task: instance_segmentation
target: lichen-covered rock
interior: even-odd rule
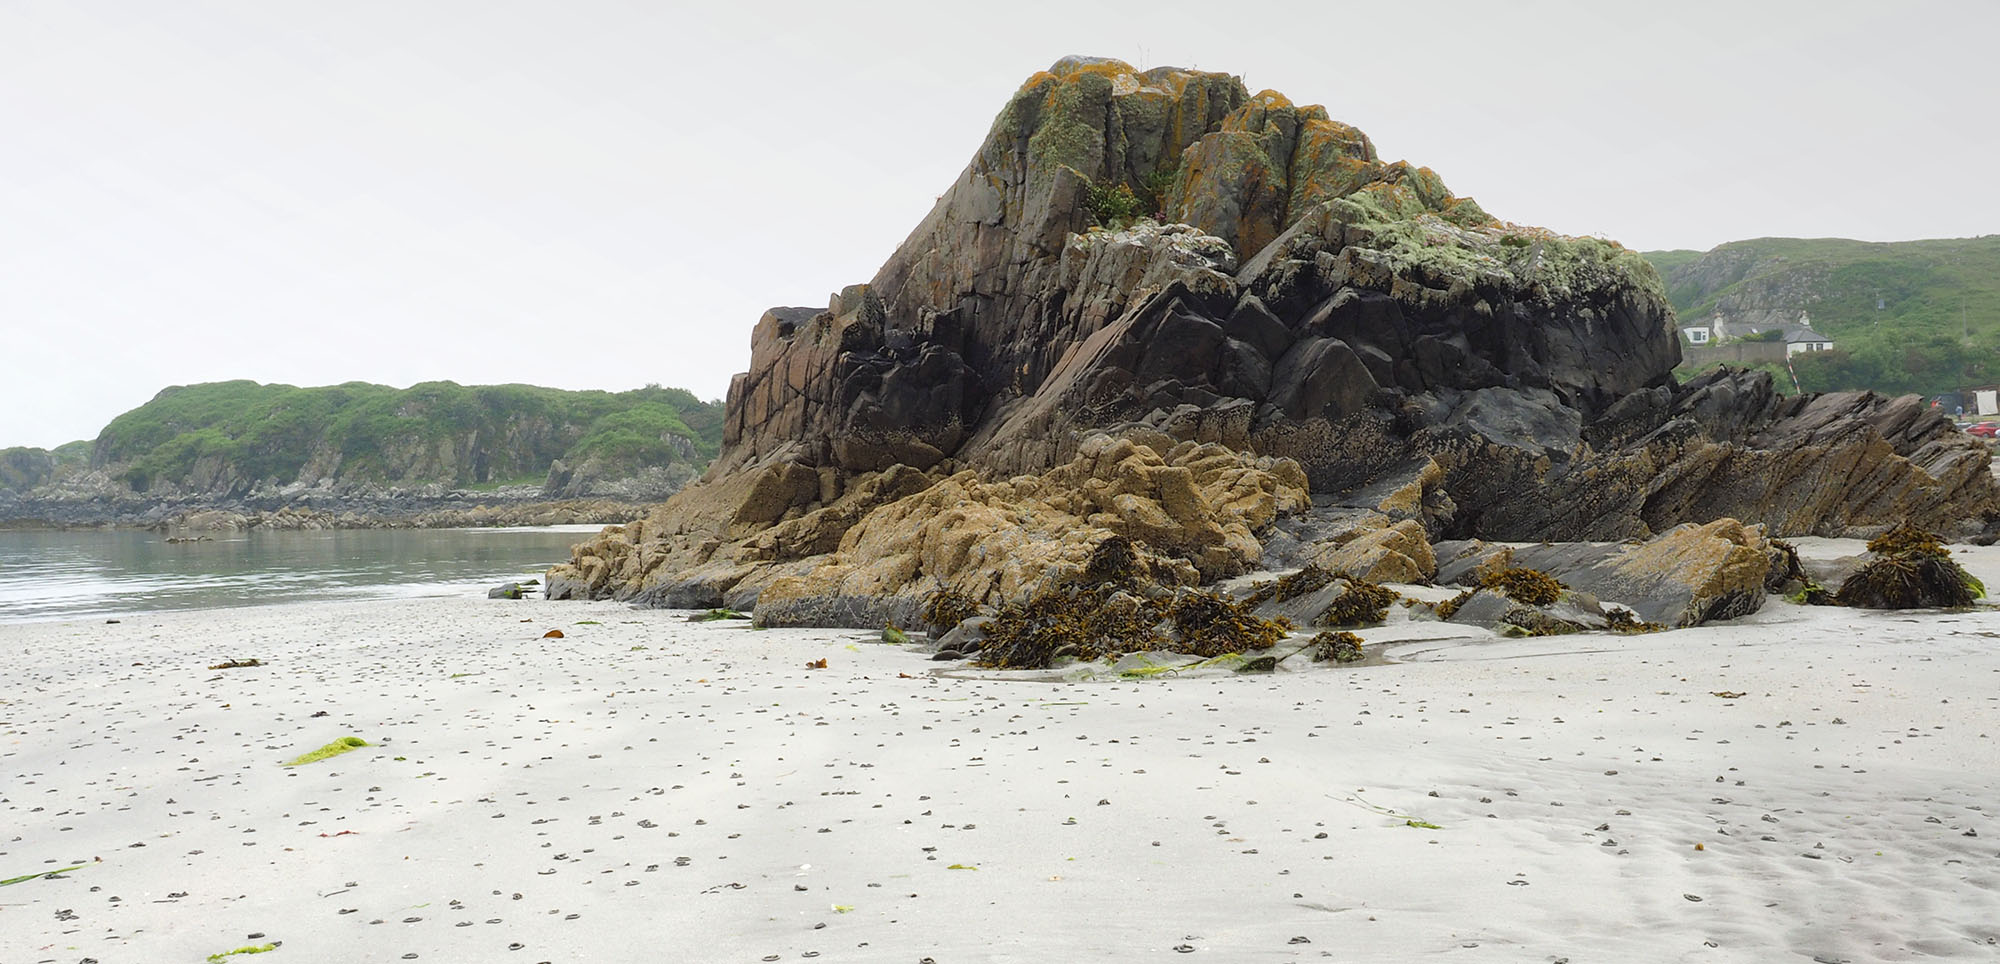
[[[1103,539],[1118,535],[1144,545],[1174,583],[1190,584],[1233,576],[1257,565],[1262,551],[1256,533],[1282,513],[1299,511],[1308,503],[1303,476],[1294,463],[1250,457],[1216,446],[1179,445],[1165,455],[1129,440],[1098,436],[1084,442],[1075,459],[1044,474],[988,483],[962,471],[920,492],[875,509],[848,529],[837,550],[808,571],[775,579],[758,598],[759,619],[769,607],[796,607],[802,599],[882,599],[928,593],[939,586],[991,604],[1021,598],[1053,570],[1079,568]]]
[[[858,477],[829,503],[801,502],[805,487],[785,488],[783,469],[745,472],[684,492],[639,523],[608,528],[548,574],[550,598],[628,598],[691,608],[725,605],[755,611],[763,625],[918,625],[928,596],[941,588],[990,605],[1022,597],[1053,571],[1079,568],[1103,539],[1118,535],[1143,546],[1144,565],[1162,582],[1190,585],[1246,572],[1262,560],[1258,535],[1282,515],[1302,511],[1309,503],[1304,475],[1294,462],[1253,456],[1215,445],[1177,444],[1164,453],[1126,439],[1098,435],[1083,441],[1072,461],[1042,474],[994,482],[967,470],[942,478],[902,466]],[[781,504],[783,521],[757,529],[743,526],[746,505],[767,517]]]
[[[1767,542],[1760,527],[1747,526],[1731,518],[1708,523],[1683,525],[1645,542],[1621,544],[1568,543],[1507,547],[1444,545],[1454,559],[1440,573],[1452,575],[1459,584],[1484,585],[1496,571],[1495,559],[1505,556],[1506,567],[1531,569],[1559,580],[1564,586],[1631,608],[1644,622],[1683,627],[1755,612],[1765,599],[1765,583],[1771,565]]]
[[[1437,562],[1424,527],[1414,520],[1406,519],[1391,525],[1362,532],[1345,541],[1325,548],[1314,561],[1327,570],[1348,573],[1374,583],[1426,584],[1437,574]]]

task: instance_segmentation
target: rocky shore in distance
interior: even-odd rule
[[[433,381],[401,389],[359,382],[307,388],[242,380],[173,386],[108,423],[95,438],[52,448],[0,448],[0,527],[318,528],[560,524],[628,521],[692,481],[711,459],[721,436],[721,405],[657,384],[626,392],[572,391],[524,385],[467,386]]]
[[[552,498],[536,485],[472,491],[429,486],[414,490],[369,488],[342,492],[272,493],[236,498],[206,496],[152,497],[134,494],[96,498],[14,498],[0,491],[0,529],[140,528],[178,534],[250,530],[283,531],[378,528],[448,528],[622,523],[644,516],[660,498],[644,500],[612,497]]]

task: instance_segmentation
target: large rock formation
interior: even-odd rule
[[[1677,385],[1678,340],[1656,274],[1620,245],[1497,221],[1426,169],[1382,161],[1361,132],[1227,75],[1069,57],[1028,80],[1003,110],[966,170],[869,284],[843,289],[825,309],[773,308],[755,326],[749,370],[731,383],[722,452],[705,480],[639,525],[608,536],[551,576],[552,592],[773,606],[827,622],[876,620],[884,600],[941,584],[1000,597],[1026,584],[969,575],[1070,555],[1068,518],[1144,540],[1133,514],[1055,505],[1095,486],[1132,484],[1131,472],[1099,457],[1122,437],[1168,468],[1191,456],[1240,477],[1263,472],[1268,501],[1228,540],[1161,546],[1206,579],[1260,563],[1334,558],[1362,530],[1380,532],[1353,551],[1421,575],[1433,564],[1407,534],[1518,540],[1627,539],[1730,514],[1782,534],[1862,532],[1904,520],[1960,532],[2000,507],[1983,448],[1915,405],[1862,394],[1781,400],[1765,375],[1731,372]],[[1122,492],[1166,511],[1161,527],[1202,524],[1228,496],[1167,498],[1152,490]],[[1051,532],[1029,523],[1003,540],[990,515],[1028,504],[1067,517]],[[909,565],[914,545],[987,545],[990,554]],[[1314,494],[1315,509],[1288,494],[1292,479]]]

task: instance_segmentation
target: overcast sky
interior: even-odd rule
[[[83,439],[167,385],[240,378],[315,386],[357,379],[403,386],[430,379],[622,390],[657,381],[718,399],[747,360],[750,327],[771,304],[822,305],[839,286],[867,280],[964,166],[1007,97],[1029,74],[1072,52],[1234,73],[1364,129],[1385,156],[1427,165],[1499,217],[1648,248],[1699,248],[1758,235],[1891,240],[2000,233],[1995,64],[2000,2],[1587,2],[983,3],[671,2],[0,0],[0,441],[0,446]]]

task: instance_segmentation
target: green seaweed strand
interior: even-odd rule
[[[235,955],[258,954],[275,950],[278,946],[274,943],[259,945],[248,945],[227,951],[211,954],[206,959],[209,964],[217,964],[227,957]]]
[[[366,741],[356,736],[347,736],[331,742],[320,748],[302,755],[292,760],[285,762],[282,766],[291,767],[316,762],[362,747],[371,745]]]

